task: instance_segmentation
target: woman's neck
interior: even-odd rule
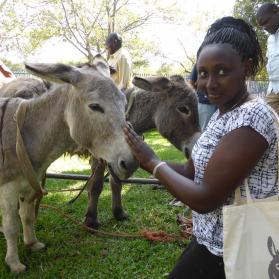
[[[222,115],[230,111],[231,111],[240,106],[248,100],[250,99],[249,93],[248,93],[246,89],[245,92],[238,95],[231,101],[220,108],[219,107],[220,115]]]

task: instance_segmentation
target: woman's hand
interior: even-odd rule
[[[140,136],[136,134],[134,130],[127,124],[123,127],[124,135],[125,133],[125,138],[131,149],[135,157],[139,162],[141,167],[147,171],[151,173],[153,169],[156,164],[160,161],[154,152],[143,140]]]

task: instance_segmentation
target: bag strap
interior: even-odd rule
[[[235,191],[235,195],[234,204],[236,205],[240,205],[241,203],[241,194],[240,187],[237,187]]]
[[[277,154],[278,158],[277,175],[278,196],[279,198],[279,117],[275,110],[268,104],[265,102],[266,105],[271,112],[273,116],[275,126],[276,130],[277,142]],[[244,181],[246,194],[246,203],[249,204],[254,202],[252,198],[251,199],[251,195],[248,183],[248,179],[247,177]],[[236,205],[240,205],[242,200],[241,195],[240,187],[236,187],[238,188],[235,191],[235,199],[234,204]]]

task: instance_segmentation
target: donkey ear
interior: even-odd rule
[[[173,84],[168,78],[164,77],[157,77],[143,78],[135,77],[133,81],[133,84],[142,89],[149,91],[158,92],[165,91],[173,87]]]
[[[146,79],[139,77],[134,77],[132,81],[133,84],[137,87],[147,91],[151,91],[152,87],[151,83]]]
[[[45,80],[57,82],[61,83],[65,82],[74,85],[81,79],[81,75],[78,69],[74,67],[67,65],[63,64],[43,63],[26,63],[25,66],[26,70],[35,75],[40,77]]]
[[[97,54],[93,59],[93,60],[92,64],[95,65],[98,71],[107,77],[110,77],[110,70],[109,66],[107,62],[103,56],[99,54]]]

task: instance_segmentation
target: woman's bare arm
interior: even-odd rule
[[[228,197],[241,183],[255,166],[267,148],[268,144],[264,137],[251,128],[247,127],[241,127],[227,134],[221,139],[208,163],[202,184],[195,183],[192,179],[186,178],[183,172],[179,174],[171,166],[163,165],[157,171],[156,176],[160,181],[168,190],[174,196],[194,210],[201,213],[205,213],[213,210],[220,206]],[[124,129],[126,138],[136,157],[144,168],[150,172],[160,161],[149,147],[137,137],[135,133],[130,129]]]

